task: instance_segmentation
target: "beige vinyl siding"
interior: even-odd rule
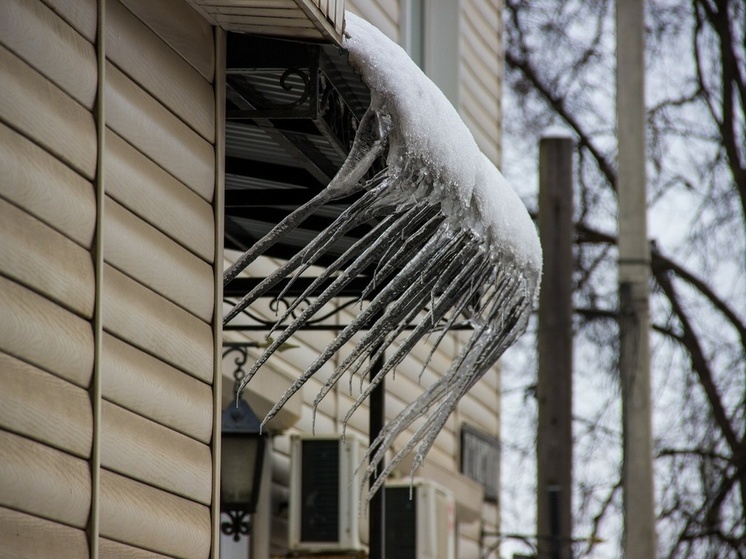
[[[460,66],[459,111],[467,125],[471,130],[481,150],[497,165],[501,164],[501,142],[502,40],[502,15],[499,0],[461,0]]]
[[[95,514],[100,522],[99,556],[208,558],[212,539],[214,378],[215,148],[214,42],[212,28],[185,2],[171,1],[166,12],[133,0],[135,15],[117,0],[107,0],[106,38],[107,57],[104,107],[105,143],[97,137],[97,9],[96,0],[9,0],[0,4],[0,289],[0,556],[17,558],[88,557]],[[103,278],[98,293],[94,249],[102,242],[104,259]],[[97,191],[103,193],[101,229],[97,230]],[[97,324],[96,301],[101,301],[103,325]],[[101,354],[96,357],[96,339],[102,325]],[[96,462],[100,446],[101,471],[91,471]],[[97,381],[104,401],[95,402]],[[97,171],[104,177],[104,186],[97,184]],[[100,474],[100,494],[93,482]]]
[[[90,182],[32,141],[0,122],[0,174],[3,178],[0,196],[61,233],[85,248],[90,249],[93,241],[95,222],[95,195]]]
[[[14,559],[33,559],[54,557],[56,559],[79,559],[88,556],[88,545],[85,531],[0,506],[0,542],[3,542],[3,553]]]
[[[347,10],[363,18],[375,26],[395,42],[399,41],[399,29],[400,7],[399,0],[346,0],[345,6]]]
[[[106,122],[104,256],[102,383],[101,448],[101,550],[103,555],[144,555],[144,550],[165,556],[196,558],[209,556],[211,540],[213,380],[214,238],[214,211],[211,204],[215,189],[215,103],[212,83],[173,47],[188,44],[168,22],[193,21],[194,11],[185,3],[173,4],[168,15],[131,1],[134,12],[117,0],[107,0]],[[212,32],[208,25],[199,36],[204,55],[214,59]]]

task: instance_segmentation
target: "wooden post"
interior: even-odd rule
[[[616,23],[617,31],[617,116],[618,138],[619,280],[620,375],[622,386],[623,454],[624,554],[625,559],[648,559],[656,556],[656,548],[652,454],[652,429],[650,391],[649,320],[648,281],[650,261],[646,221],[646,184],[644,81],[644,0],[625,0],[617,3]]]
[[[539,559],[571,559],[572,517],[572,335],[573,205],[572,162],[574,143],[566,134],[545,134],[540,143],[539,229],[544,258],[544,271],[540,296],[538,342],[539,364],[537,393],[538,399],[537,473],[537,547]]]

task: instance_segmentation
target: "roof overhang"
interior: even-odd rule
[[[278,37],[285,37],[308,41],[326,42],[341,46],[344,27],[344,18],[345,4],[344,0],[188,0],[188,2],[210,22],[228,31]]]

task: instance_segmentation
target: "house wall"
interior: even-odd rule
[[[5,0],[0,10],[0,259],[0,557],[207,557],[211,554],[213,486],[214,369],[215,262],[223,263],[215,243],[216,141],[213,28],[181,1],[107,0],[104,39],[97,37],[98,6],[94,0]]]

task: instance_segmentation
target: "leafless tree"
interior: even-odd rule
[[[649,210],[652,262],[653,353],[659,553],[660,557],[746,557],[746,169],[746,3],[742,0],[649,0],[647,7],[647,95]],[[605,367],[614,379],[617,299],[616,290],[614,66],[614,3],[608,0],[506,0],[506,80],[509,90],[506,114],[506,153],[530,153],[544,127],[558,123],[572,131],[577,143],[576,278],[577,347],[602,365],[588,371],[588,358],[578,361],[577,377],[586,381]],[[619,442],[619,431],[609,419],[606,399],[602,406],[583,407],[574,430],[581,448],[575,504],[578,511],[577,537],[586,539],[578,555],[593,556],[597,538],[613,538],[609,526],[620,527],[612,518],[621,506],[617,478],[594,479],[593,461]],[[618,398],[619,391],[607,391],[605,396]],[[588,392],[579,386],[579,399]]]

